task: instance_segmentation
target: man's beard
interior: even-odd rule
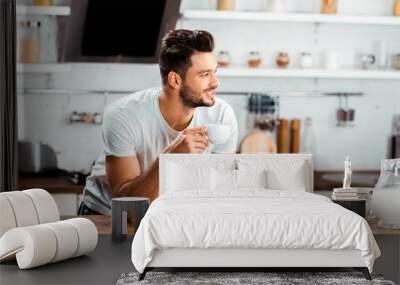
[[[190,108],[203,107],[209,107],[214,105],[215,101],[213,99],[211,103],[205,102],[203,98],[201,93],[199,93],[194,90],[188,85],[184,83],[180,91],[180,98],[182,99],[182,103],[186,106]],[[204,90],[204,92],[206,91],[216,89],[214,88],[210,88],[206,90]]]

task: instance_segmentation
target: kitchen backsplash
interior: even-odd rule
[[[341,169],[343,159],[347,154],[352,155],[355,169],[379,169],[379,161],[388,155],[388,143],[392,128],[393,115],[400,112],[400,81],[328,80],[272,79],[223,79],[219,91],[243,91],[243,86],[247,86],[245,91],[281,90],[286,89],[325,92],[343,90],[354,90],[364,92],[364,96],[349,98],[349,104],[356,110],[355,127],[336,127],[336,110],[339,104],[337,97],[304,92],[307,96],[280,97],[280,117],[304,119],[307,115],[312,118],[316,139],[315,152],[315,167],[321,170],[332,170]],[[41,141],[54,147],[58,154],[59,166],[71,170],[88,169],[100,151],[100,141],[101,127],[96,125],[72,124],[68,122],[71,111],[103,112],[105,106],[126,95],[107,95],[85,94],[28,94],[19,96],[20,107],[19,132],[21,138]],[[69,81],[76,89],[135,90],[160,85],[157,66],[148,66],[145,72],[139,65],[119,66],[79,64],[72,66],[71,72],[67,75],[54,75],[54,85],[60,89],[67,89]],[[230,103],[234,109],[239,122],[239,140],[249,131],[246,127],[246,115],[247,97],[239,95],[219,95]],[[31,85],[41,82],[36,79]],[[26,84],[31,80],[25,79]]]

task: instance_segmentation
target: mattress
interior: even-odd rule
[[[261,189],[243,189],[239,191],[227,191],[209,193],[195,190],[165,193],[153,202],[138,228],[132,244],[132,261],[136,269],[141,273],[152,260],[156,250],[177,248],[182,249],[283,249],[308,249],[359,250],[366,266],[372,271],[374,260],[381,254],[367,222],[360,216],[334,203],[327,198],[320,195],[305,192]]]

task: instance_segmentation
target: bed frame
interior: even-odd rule
[[[359,250],[340,250],[318,249],[276,249],[222,248],[199,249],[197,248],[170,248],[168,249],[156,250],[152,260],[145,269],[139,276],[139,280],[143,280],[147,272],[156,269],[181,269],[184,271],[197,271],[200,269],[208,271],[217,271],[220,269],[231,271],[261,271],[284,268],[285,271],[290,271],[296,269],[311,269],[308,271],[315,271],[315,269],[325,269],[352,268],[362,272],[367,281],[372,279]],[[204,154],[199,155],[187,154],[161,154],[160,159],[160,194],[167,190],[163,188],[167,178],[167,169],[169,161],[176,161],[184,159],[199,160],[206,161],[211,164],[216,160],[221,159],[234,159],[240,157],[246,158],[250,157],[266,159],[288,159],[303,160],[310,164],[308,176],[309,185],[305,188],[309,192],[313,192],[313,177],[312,156],[308,154],[214,154],[210,155]]]
[[[201,270],[211,271],[223,269],[223,271],[238,271],[242,272],[247,271],[261,271],[284,268],[285,272],[295,269],[310,269],[324,271],[321,269],[352,268],[357,271],[361,271],[367,280],[372,279],[359,250],[338,250],[316,249],[239,249],[235,248],[217,249],[170,248],[172,249],[156,250],[154,253],[153,259],[139,276],[139,280],[143,280],[147,272],[156,269],[169,269],[173,268],[188,269],[195,271]]]

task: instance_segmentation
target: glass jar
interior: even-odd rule
[[[393,55],[393,62],[392,64],[394,69],[399,70],[400,70],[400,54],[397,54]]]
[[[283,13],[285,12],[285,8],[286,4],[285,5],[285,0],[270,0],[269,3],[269,7],[268,11],[274,13]]]
[[[288,67],[290,62],[289,57],[287,52],[280,52],[277,57],[276,59],[276,63],[279,68],[286,68]]]
[[[371,203],[372,209],[378,220],[378,226],[385,228],[389,228],[400,229],[400,158],[395,159],[383,159],[381,162],[381,173],[372,196]]]
[[[311,68],[313,65],[313,60],[312,56],[310,52],[302,52],[300,58],[300,67],[303,68]]]
[[[20,46],[19,44],[20,50],[20,63],[40,63],[40,29],[41,23],[38,21],[23,21],[21,23]]]
[[[400,0],[396,0],[394,8],[394,16],[400,16]]]
[[[223,68],[229,66],[230,62],[231,62],[231,58],[229,52],[223,50],[219,52],[217,56],[217,60],[218,66]]]
[[[337,0],[322,0],[321,7],[321,13],[324,14],[336,14],[337,12]]]
[[[252,68],[256,68],[260,67],[262,61],[261,58],[260,53],[257,51],[251,51],[249,54],[248,60],[247,62],[249,67]]]
[[[235,2],[234,0],[218,0],[217,3],[217,10],[227,11],[231,11],[234,10]]]

